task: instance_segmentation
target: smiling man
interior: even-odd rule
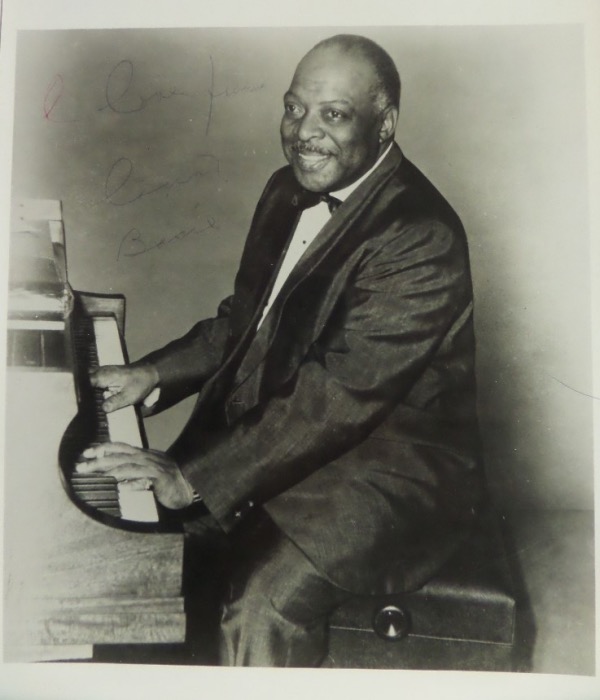
[[[393,142],[400,98],[400,78],[388,53],[366,38],[342,34],[319,43],[301,60],[285,98],[280,138],[289,165],[272,175],[257,206],[231,296],[221,304],[217,317],[201,321],[184,336],[127,367],[101,367],[92,382],[107,389],[106,410],[157,398],[154,413],[191,394],[198,393],[197,405],[186,427],[167,454],[114,443],[87,449],[80,471],[101,471],[153,488],[158,501],[179,513],[191,532],[215,535],[234,547],[220,630],[222,664],[277,666],[318,666],[326,651],[327,618],[332,609],[351,593],[374,594],[418,588],[444,563],[470,527],[482,499],[483,485],[476,413],[471,283],[466,238],[458,217],[443,197]]]

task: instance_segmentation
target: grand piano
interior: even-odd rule
[[[127,359],[124,343],[124,298],[74,292],[68,283],[63,222],[60,201],[28,200],[15,203],[12,217],[7,335],[4,560],[4,661],[30,661],[92,658],[94,645],[181,643],[185,635],[185,617],[182,593],[183,535],[162,523],[151,491],[133,491],[107,477],[75,475],[74,466],[79,453],[90,443],[109,440],[145,445],[144,430],[134,407],[104,415],[101,396],[89,383],[88,371],[96,365],[125,363]]]

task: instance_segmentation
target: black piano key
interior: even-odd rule
[[[118,497],[117,492],[113,485],[109,484],[99,488],[89,488],[84,485],[79,484],[74,486],[76,492],[83,498],[101,500],[105,500],[108,498],[112,498],[116,501]]]
[[[92,495],[102,493],[108,494],[111,493],[115,493],[114,483],[109,483],[101,485],[94,485],[96,484],[89,485],[84,482],[72,482],[74,489],[78,492],[84,494],[88,494]]]
[[[81,499],[86,503],[91,506],[98,509],[112,508],[117,509],[119,508],[118,502],[113,499],[108,499],[104,500],[100,499],[95,500]]]
[[[95,506],[91,506],[96,510],[100,511],[105,514],[118,518],[121,518],[121,513],[120,508],[116,507],[102,506],[102,507],[93,505]]]
[[[76,488],[76,492],[82,496],[80,497],[90,500],[105,500],[111,498],[114,500],[118,499],[117,493],[114,488],[110,488],[111,485],[104,486],[101,488],[88,488],[84,485],[81,485]]]
[[[100,486],[114,483],[114,477],[106,476],[94,473],[88,474],[84,474],[74,473],[70,480],[74,484],[79,484],[83,486]]]
[[[118,505],[118,498],[115,493],[110,491],[97,493],[83,492],[77,491],[78,496],[84,501],[88,503],[99,503],[110,502],[114,506]]]

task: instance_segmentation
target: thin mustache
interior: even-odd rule
[[[291,145],[291,149],[296,152],[301,153],[314,153],[327,156],[332,154],[329,151],[321,149],[317,147],[301,142],[297,142]]]

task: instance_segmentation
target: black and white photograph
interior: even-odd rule
[[[600,392],[597,373],[597,207],[590,184],[597,181],[591,55],[591,21],[547,21],[460,22],[393,20],[351,21],[269,22],[143,22],[122,24],[112,11],[103,23],[21,22],[3,43],[3,84],[11,87],[2,130],[7,193],[2,202],[6,283],[3,424],[3,664],[22,681],[27,672],[99,677],[131,671],[154,693],[153,674],[204,695],[253,693],[233,666],[260,672],[265,696],[306,697],[282,690],[301,668],[324,693],[328,683],[360,671],[348,685],[430,683],[424,695],[450,693],[446,678],[485,685],[495,679],[547,683],[548,696],[524,684],[522,697],[558,697],[562,682],[572,698],[590,698],[596,671],[595,443]],[[56,697],[50,685],[34,694],[7,682],[4,698]],[[72,698],[122,697],[75,683]]]

